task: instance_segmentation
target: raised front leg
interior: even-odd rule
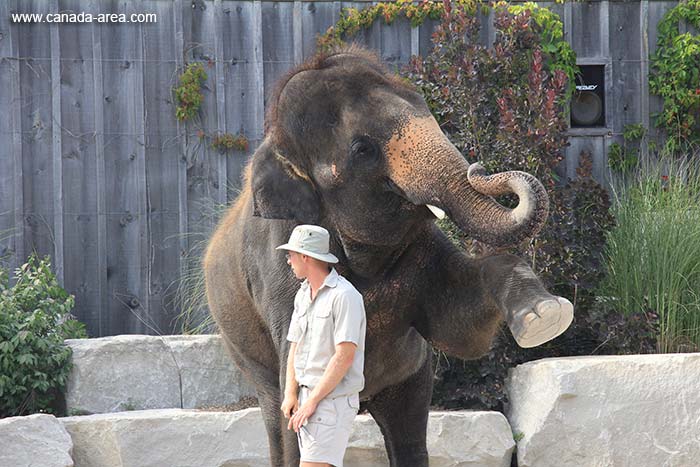
[[[416,328],[432,345],[450,355],[465,359],[479,358],[489,350],[494,336],[503,320],[505,320],[518,344],[523,347],[533,347],[553,339],[567,329],[573,318],[573,305],[564,298],[554,296],[545,290],[541,282],[522,259],[508,254],[496,255],[480,259],[468,258],[444,238],[436,243],[432,261],[426,265],[425,273],[433,285],[424,290],[420,315],[416,320]]]
[[[524,348],[535,347],[555,338],[564,332],[573,321],[573,305],[565,298],[555,296],[546,291],[530,267],[521,259],[512,255],[497,255],[479,260],[483,283],[504,314],[505,319],[517,343]]]
[[[425,362],[419,371],[401,383],[384,389],[367,402],[366,406],[380,428],[383,435],[391,467],[428,467],[428,455],[426,443],[426,438],[428,414],[432,391],[432,364],[429,346],[426,345]]]

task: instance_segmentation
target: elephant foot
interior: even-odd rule
[[[573,304],[564,297],[554,297],[536,303],[534,307],[529,307],[514,313],[508,323],[510,330],[519,346],[525,348],[536,347],[555,338],[563,333],[570,325],[573,320]]]

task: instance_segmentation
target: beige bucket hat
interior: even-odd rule
[[[339,259],[329,252],[329,241],[330,237],[329,233],[325,228],[314,225],[297,225],[291,233],[288,243],[276,247],[277,250],[285,250],[297,252],[328,263],[337,263]]]

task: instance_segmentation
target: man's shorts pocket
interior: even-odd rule
[[[354,394],[346,397],[348,406],[352,409],[357,413],[359,410],[359,394]]]
[[[337,422],[337,414],[336,409],[332,401],[328,399],[323,399],[318,405],[314,413],[309,419],[309,423],[317,423],[322,425],[331,426],[335,426]]]

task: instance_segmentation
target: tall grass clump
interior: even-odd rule
[[[681,161],[662,156],[658,161],[642,163],[635,173],[615,182],[613,192],[613,209],[618,225],[610,232],[605,252],[607,275],[602,286],[601,295],[607,298],[612,306],[627,314],[651,311],[659,315],[658,351],[663,352],[696,351],[700,349],[700,165],[695,157]]]

